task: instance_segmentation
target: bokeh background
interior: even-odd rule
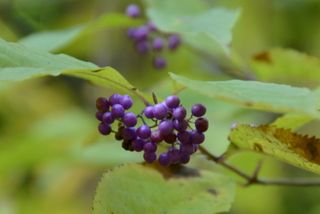
[[[45,77],[16,82],[0,82],[0,214],[75,213],[79,214],[90,213],[96,185],[102,175],[106,170],[122,163],[142,161],[141,153],[133,153],[122,150],[121,145],[111,137],[99,136],[97,129],[98,122],[95,118],[95,99],[101,96],[107,97],[116,92],[94,86],[83,80],[62,76],[57,77]],[[152,68],[152,56],[139,54],[134,50],[132,42],[126,38],[126,28],[114,27],[89,34],[54,52],[68,54],[79,59],[92,62],[100,66],[111,66],[120,72],[130,83],[146,93],[154,92],[160,97],[165,97],[171,92],[172,84],[166,72],[172,72],[200,80],[224,80],[240,78],[234,70],[240,67],[250,75],[251,70],[231,62],[221,51],[208,54],[184,44],[174,52],[166,51],[164,55],[168,61],[168,65],[163,71]],[[320,0],[263,0],[259,1],[247,0],[232,1],[208,0],[207,5],[214,7],[220,6],[232,9],[242,8],[241,15],[233,29],[232,51],[236,52],[243,62],[250,60],[253,56],[273,47],[291,48],[318,57],[320,56]],[[124,13],[126,6],[133,3],[143,6],[140,1],[132,0],[113,1],[109,0],[27,0],[0,0],[0,37],[13,43],[28,35],[39,31],[63,29],[95,20],[105,13]],[[258,186],[243,187],[239,185],[237,189],[236,198],[230,213],[241,214],[270,213],[293,214],[308,213],[313,214],[320,213],[320,205],[318,198],[320,194],[320,187]],[[228,146],[229,125],[235,122],[260,125],[270,123],[280,115],[246,109],[227,103],[207,98],[185,89],[180,95],[183,105],[189,107],[196,102],[203,102],[208,108],[208,117],[210,121],[210,130],[205,147],[216,155],[221,154]],[[294,179],[317,176],[267,157],[260,175],[269,178]],[[262,155],[243,152],[233,156],[230,161],[248,173],[252,173]],[[201,155],[195,155],[189,166],[220,171],[234,176],[229,172],[204,159]],[[311,122],[297,131],[318,136],[319,122]],[[136,99],[133,111],[139,112],[143,105]],[[304,82],[300,85],[308,87],[308,82]],[[245,182],[235,176],[239,182]]]

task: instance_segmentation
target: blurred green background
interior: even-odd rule
[[[142,161],[141,153],[124,152],[119,142],[114,141],[112,137],[99,136],[97,129],[98,122],[95,118],[95,99],[101,96],[108,97],[113,91],[91,85],[84,80],[62,76],[38,78],[19,82],[0,82],[0,214],[31,213],[58,213],[90,213],[96,185],[104,171],[122,163]],[[139,55],[134,49],[132,43],[126,37],[126,28],[110,28],[92,33],[53,53],[64,53],[86,61],[90,61],[100,66],[110,66],[116,69],[135,86],[146,93],[156,92],[159,97],[164,97],[171,93],[172,84],[166,73],[169,71],[196,79],[215,80],[224,80],[236,78],[234,70],[239,69],[242,73],[254,75],[246,63],[255,55],[272,47],[292,48],[319,57],[320,55],[320,0],[265,0],[213,1],[207,0],[207,4],[213,7],[221,6],[232,9],[242,8],[241,15],[233,29],[233,38],[231,49],[240,58],[228,58],[219,51],[209,54],[194,49],[184,44],[174,53],[164,53],[168,61],[168,67],[161,71],[154,69],[151,64],[152,57]],[[83,0],[6,0],[0,0],[0,36],[7,41],[15,42],[25,36],[39,31],[63,29],[91,21],[106,13],[123,13],[128,4],[135,3],[142,6],[141,1]],[[240,214],[271,213],[291,214],[306,213],[316,214],[320,212],[320,205],[317,198],[320,187],[252,186],[244,188],[239,185],[234,203],[230,213]],[[210,121],[210,130],[205,147],[218,156],[228,147],[229,126],[234,122],[253,124],[269,124],[279,115],[251,110],[208,98],[187,90],[180,94],[183,105],[188,107],[197,102],[203,102],[208,108],[208,117]],[[312,174],[268,158],[262,170],[262,175],[271,178],[285,178],[292,179],[317,176]],[[262,156],[245,152],[232,157],[231,162],[250,174]],[[195,155],[190,165],[196,167],[220,171],[231,174],[218,166],[205,160],[201,155]],[[299,129],[298,133],[307,133],[318,136],[319,122],[313,122]],[[133,111],[139,112],[143,105],[136,99]],[[299,84],[308,87],[308,81]]]

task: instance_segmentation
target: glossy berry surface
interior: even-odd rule
[[[168,157],[167,153],[163,153],[159,155],[158,160],[159,164],[163,166],[167,166],[170,165],[170,161]]]
[[[200,132],[204,132],[208,130],[209,123],[207,119],[205,118],[198,118],[195,122],[195,126],[198,131]]]
[[[204,115],[206,112],[206,107],[203,105],[198,103],[198,104],[193,105],[191,109],[192,116],[193,115],[197,117],[200,117]]]

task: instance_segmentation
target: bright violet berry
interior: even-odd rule
[[[160,120],[165,118],[166,117],[168,112],[166,106],[160,103],[159,103],[153,106],[153,114],[155,118]]]
[[[151,134],[151,130],[149,126],[146,125],[142,125],[138,127],[136,131],[137,136],[143,139],[145,139],[149,138],[150,134]]]
[[[152,42],[152,44],[153,50],[157,51],[161,51],[163,48],[163,43],[164,43],[162,38],[156,37],[158,38],[155,38]]]
[[[167,97],[165,101],[166,105],[170,108],[177,108],[179,106],[180,102],[179,96],[178,98],[176,95],[171,95]]]
[[[159,155],[161,156],[158,157],[158,161],[160,165],[165,166],[166,166],[170,165],[170,161],[168,157],[167,153],[163,153]]]
[[[159,131],[164,135],[168,135],[173,132],[174,127],[173,126],[172,122],[169,120],[164,120],[160,122],[158,126]]]
[[[112,132],[110,131],[112,130],[110,125],[105,123],[100,123],[98,127],[99,132],[103,135],[108,135]]]
[[[138,5],[132,4],[128,6],[127,6],[126,10],[126,14],[130,17],[135,18],[139,16],[140,14],[140,7]]]
[[[114,121],[115,120],[111,113],[112,112],[108,112],[104,113],[102,118],[104,122],[108,124],[112,124]]]
[[[122,105],[118,104],[114,104],[111,109],[111,114],[113,117],[113,118],[117,119],[123,117],[125,111]]]
[[[206,107],[203,105],[198,103],[198,104],[193,105],[191,109],[192,116],[193,115],[197,117],[200,117],[204,115],[206,112]]]
[[[112,105],[112,106],[116,104],[120,104],[120,101],[122,97],[122,95],[118,94],[114,94],[110,96],[109,99],[110,105]]]
[[[123,122],[124,125],[128,127],[134,127],[137,123],[137,118],[134,113],[130,112],[128,112],[124,114],[122,118]]]
[[[153,106],[147,106],[144,111],[144,113],[146,117],[147,118],[151,119],[154,118],[153,110]]]
[[[149,31],[147,27],[145,26],[141,26],[137,28],[134,33],[134,38],[139,41],[139,40],[143,40],[147,39]]]
[[[169,36],[168,41],[168,48],[171,50],[175,50],[180,44],[180,40],[181,40],[179,36],[174,34],[173,34]]]
[[[120,102],[120,103],[124,108],[126,110],[130,109],[132,107],[133,103],[132,98],[128,95],[123,95],[119,102]]]

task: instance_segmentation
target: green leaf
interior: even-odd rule
[[[211,45],[211,43],[216,43],[223,49],[225,53],[229,53],[228,45],[231,43],[232,37],[231,30],[237,19],[240,13],[240,10],[231,10],[223,8],[208,8],[208,5],[203,1],[194,1],[188,0],[183,2],[167,0],[158,1],[152,0],[144,0],[148,7],[147,12],[148,16],[152,19],[156,26],[163,31],[168,32],[181,34],[185,42],[189,42],[196,46],[202,46],[203,44],[198,37],[208,36],[206,45]]]
[[[39,32],[29,35],[21,39],[18,43],[31,47],[43,50],[50,52],[55,51],[63,47],[68,45],[78,39],[84,36],[89,35],[95,36],[93,34],[100,30],[115,27],[128,27],[133,26],[141,22],[138,20],[134,20],[128,17],[124,14],[110,13],[112,14],[106,14],[102,16],[98,19],[89,23],[69,28],[68,29],[58,30]]]
[[[248,149],[268,155],[276,158],[285,162],[301,168],[307,170],[320,174],[320,140],[314,137],[310,138],[307,136],[303,136],[293,133],[289,130],[279,129],[275,126],[264,125],[257,127],[252,127],[249,125],[244,125],[239,124],[235,128],[230,135],[230,141],[237,146],[244,149]]]
[[[314,117],[319,117],[317,110],[317,104],[318,98],[316,94],[312,93],[309,89],[305,88],[292,87],[287,85],[283,85],[270,83],[265,83],[254,81],[231,80],[227,81],[200,81],[188,79],[188,78],[170,73],[170,75],[174,82],[174,85],[185,86],[192,90],[210,97],[233,103],[250,108],[258,110],[275,112],[286,113],[292,112],[304,114]]]
[[[229,178],[216,173],[203,170],[190,169],[185,167],[181,168],[175,168],[174,172],[169,167],[155,166],[148,164],[139,164],[127,163],[106,172],[100,181],[97,188],[93,208],[95,214],[114,213],[182,213],[186,214],[203,213],[216,213],[230,210],[230,205],[234,197],[235,185],[233,181]]]
[[[295,50],[279,48],[272,48],[253,57],[250,63],[253,70],[259,80],[268,82],[283,83],[292,85],[313,87],[320,84],[320,61],[318,58],[299,52]]]

